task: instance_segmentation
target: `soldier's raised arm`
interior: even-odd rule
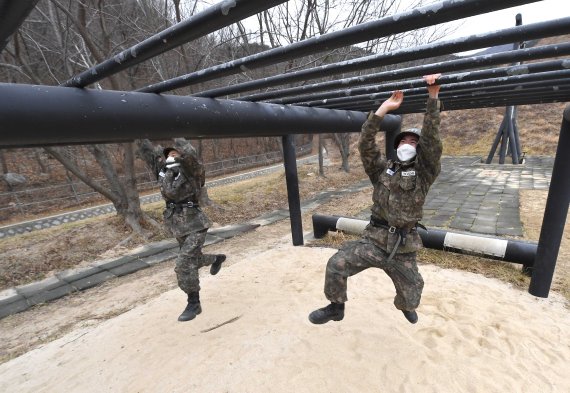
[[[205,183],[205,169],[199,157],[197,152],[190,142],[183,138],[174,138],[175,147],[181,155],[181,164],[185,172],[189,175],[199,180],[200,187],[203,187]]]
[[[143,160],[156,177],[158,178],[158,174],[164,164],[164,159],[161,145],[155,146],[147,139],[137,140],[136,144],[138,147],[138,153],[139,157]]]
[[[422,170],[421,172],[429,184],[433,182],[440,172],[441,168],[441,158],[443,147],[439,133],[440,123],[440,102],[438,97],[440,86],[436,81],[442,74],[431,74],[423,77],[427,84],[428,96],[426,111],[423,123],[421,137],[419,141],[418,157],[417,158],[419,166]]]
[[[398,90],[392,93],[391,97],[384,101],[374,113],[370,113],[367,120],[362,127],[359,142],[359,150],[365,171],[370,178],[372,182],[376,182],[379,174],[385,169],[386,161],[382,159],[381,152],[376,142],[375,138],[377,133],[380,129],[380,125],[385,115],[390,112],[399,108],[403,100],[404,95],[402,91]]]

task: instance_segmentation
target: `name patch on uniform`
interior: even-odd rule
[[[416,174],[415,170],[411,170],[409,171],[403,171],[401,174],[402,177],[416,176]]]
[[[161,177],[165,177],[165,173],[162,171],[160,171],[158,175]]]
[[[386,172],[388,175],[393,176],[395,172],[389,168],[388,168]]]

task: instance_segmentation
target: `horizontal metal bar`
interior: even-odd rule
[[[175,78],[142,88],[137,91],[160,93],[238,73],[244,70],[262,67],[278,63],[283,61],[362,42],[402,32],[416,29],[515,6],[534,2],[538,0],[465,0],[461,1],[453,0],[446,0],[416,9],[347,28],[340,31],[334,32],[311,38],[282,47],[276,48]],[[220,97],[231,93],[215,95]]]
[[[329,64],[298,71],[255,80],[217,89],[210,90],[194,95],[199,96],[218,97],[263,88],[320,78],[351,72],[438,56],[448,55],[455,53],[515,42],[542,38],[570,33],[570,17],[551,21],[519,26],[483,34],[479,34],[461,38],[409,48],[401,49],[386,53],[358,58],[352,60]]]
[[[446,86],[442,92],[441,97],[445,97],[446,94],[458,93],[459,91],[470,90],[471,94],[486,95],[486,91],[493,91],[491,90],[481,90],[490,87],[503,87],[508,88],[516,84],[521,89],[529,83],[538,81],[545,85],[552,84],[553,80],[570,77],[570,69],[564,66],[564,60],[550,62],[551,66],[559,70],[519,75],[506,76],[483,79],[483,77],[492,75],[492,72],[485,71],[473,72],[471,76],[469,73],[455,74],[442,76],[437,82],[442,86]],[[381,86],[382,90],[377,93],[366,93],[366,89],[363,89],[365,94],[354,94],[362,91],[362,89],[356,89],[352,91],[347,91],[345,97],[337,98],[327,98],[322,100],[318,100],[298,103],[301,105],[312,107],[322,107],[325,105],[340,105],[353,102],[357,100],[376,100],[380,99],[385,100],[390,96],[393,90],[403,90],[406,101],[408,95],[413,95],[417,93],[423,94],[427,91],[425,81],[419,79]],[[376,90],[379,88],[373,87],[369,90]],[[468,80],[472,78],[477,78],[474,80]]]
[[[568,78],[516,84],[490,87],[483,90],[479,89],[467,89],[447,90],[451,85],[446,85],[439,94],[444,110],[457,109],[458,103],[462,103],[461,109],[515,105],[519,105],[521,100],[524,100],[524,104],[538,104],[550,102],[557,102],[570,100],[570,94],[568,90],[570,83]],[[365,111],[376,109],[390,94],[376,95],[375,100],[365,96],[353,97],[353,101],[342,103],[333,103],[322,104],[321,108]],[[424,112],[427,95],[424,88],[404,91],[405,96],[403,104],[393,113],[398,114]]]
[[[271,136],[303,133],[344,132],[358,132],[366,118],[366,113],[243,102],[194,97],[60,87],[13,84],[0,84],[0,141],[0,148],[7,147],[82,143],[86,144],[130,141],[141,138],[164,139],[176,137],[205,138]],[[400,116],[391,115],[386,117],[383,125],[384,129],[398,127]]]
[[[233,0],[231,1],[222,1],[161,32],[150,37],[128,49],[122,51],[111,58],[85,71],[63,83],[62,86],[84,87],[140,63],[153,57],[241,20],[255,14],[287,1],[288,0]]]
[[[272,92],[274,96],[286,96],[288,92],[295,90],[299,93],[305,87],[307,92],[329,90],[322,93],[299,95],[292,97],[270,100],[265,102],[281,104],[288,104],[353,95],[372,93],[375,91],[398,90],[398,84],[403,82],[398,82],[391,84],[386,84],[387,81],[412,77],[418,77],[434,73],[444,73],[479,68],[485,65],[493,65],[522,60],[534,60],[543,58],[570,55],[570,43],[550,45],[543,47],[533,48],[495,54],[437,63],[383,72],[369,75],[295,88],[285,89],[281,92]],[[466,80],[512,75],[518,75],[560,69],[570,69],[570,59],[562,59],[543,62],[473,71],[460,74]],[[266,98],[271,94],[260,94],[240,98],[240,100],[256,102]],[[379,85],[358,88],[353,86],[363,86],[372,83],[382,83]],[[527,53],[540,54],[536,57],[526,55]],[[331,90],[331,88],[342,88],[342,90]],[[517,53],[525,56],[511,55]]]
[[[511,92],[507,92],[503,95],[495,95],[491,97],[483,97],[464,99],[460,98],[452,99],[445,101],[443,105],[442,111],[462,110],[467,109],[500,107],[524,105],[532,105],[567,102],[570,101],[570,92],[567,88],[565,91],[554,91],[551,89],[546,88],[541,91],[532,93],[529,95],[521,95],[513,97]],[[367,102],[363,103],[354,103],[350,105],[344,105],[342,110],[348,110],[361,111],[365,112],[377,109],[381,102]],[[425,112],[425,103],[421,104],[419,100],[417,105],[408,105],[402,107],[396,112],[400,114],[419,113]],[[330,108],[335,109],[340,110],[337,108]]]

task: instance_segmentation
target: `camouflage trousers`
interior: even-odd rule
[[[416,252],[395,254],[392,260],[387,262],[389,254],[371,242],[364,239],[358,241],[348,242],[335,254],[327,262],[324,293],[329,301],[337,303],[343,303],[347,301],[347,278],[368,268],[373,267],[383,269],[393,282],[396,292],[394,304],[397,309],[411,311],[416,309],[419,304],[424,284],[423,279],[418,270],[416,260]]]
[[[185,236],[177,238],[180,248],[176,263],[175,270],[177,277],[179,287],[186,293],[197,292],[200,290],[198,269],[201,267],[210,265],[215,262],[217,255],[207,254],[202,254],[202,247],[205,241],[207,229],[197,232],[193,232]]]

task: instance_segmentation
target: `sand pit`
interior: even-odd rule
[[[385,392],[533,392],[570,392],[570,341],[568,337],[570,316],[560,297],[553,295],[547,299],[538,299],[498,281],[473,274],[427,266],[420,267],[426,283],[417,325],[410,325],[392,305],[394,294],[392,284],[382,271],[371,269],[349,279],[349,300],[344,321],[316,327],[308,322],[306,315],[315,308],[327,304],[322,292],[325,262],[335,251],[331,249],[295,247],[285,244],[230,265],[214,277],[205,275],[202,280],[202,314],[193,322],[177,323],[176,319],[186,301],[179,290],[169,291],[143,305],[95,326],[74,331],[59,339],[0,365],[0,392]]]

